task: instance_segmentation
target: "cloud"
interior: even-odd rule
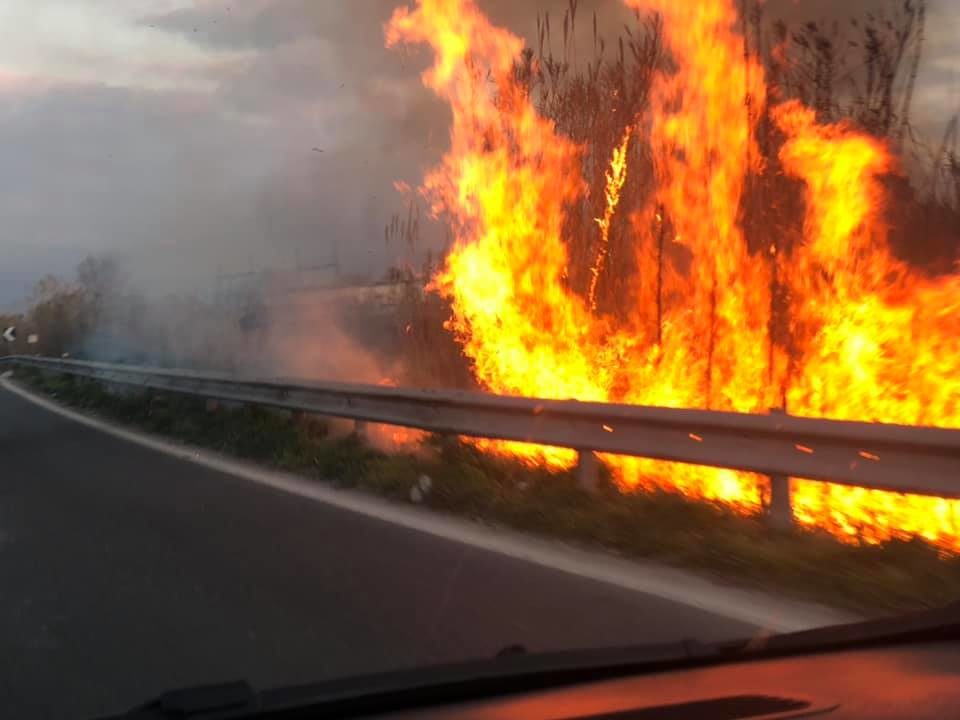
[[[272,49],[316,34],[316,29],[309,20],[317,12],[312,9],[310,0],[244,0],[240,2],[210,2],[187,7],[182,7],[163,13],[153,13],[142,18],[140,22],[148,27],[163,29],[180,35],[192,42],[220,49]]]
[[[0,66],[6,71],[44,78],[52,82],[82,82],[139,87],[208,87],[209,72],[228,62],[243,59],[243,53],[212,55],[186,38],[154,29],[139,23],[131,12],[142,14],[146,0],[125,0],[121,3],[79,3],[74,0],[0,0],[0,22],[8,31],[0,48]]]
[[[5,219],[0,232],[0,248],[28,242],[35,255],[55,256],[66,246],[92,251],[118,250],[134,254],[148,247],[171,249],[176,242],[195,242],[232,231],[231,220],[244,205],[243,196],[256,187],[265,157],[248,144],[253,138],[249,128],[218,112],[208,96],[184,91],[178,93],[73,84],[20,99],[16,107],[0,115],[0,137],[4,142],[0,162],[0,214]],[[236,150],[248,142],[243,153]]]

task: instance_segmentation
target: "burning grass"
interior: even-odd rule
[[[202,401],[186,397],[107,392],[98,383],[18,368],[17,378],[69,405],[152,432],[341,486],[367,491],[409,503],[411,489],[422,474],[431,477],[432,489],[424,501],[429,507],[492,525],[504,526],[585,546],[690,568],[725,581],[872,614],[941,606],[960,597],[960,560],[922,541],[893,540],[871,545],[844,545],[820,530],[772,531],[759,518],[743,516],[721,503],[695,502],[673,491],[622,492],[608,473],[598,495],[585,494],[569,471],[532,468],[516,459],[488,454],[455,440],[431,437],[420,454],[386,454],[361,443],[355,435],[331,436],[326,422],[253,407],[208,411]]]
[[[424,180],[423,194],[453,229],[454,242],[431,286],[451,307],[446,326],[458,340],[479,388],[502,394],[753,412],[779,407],[798,415],[960,428],[960,274],[949,260],[939,274],[897,257],[889,225],[890,206],[919,201],[889,196],[893,177],[902,172],[912,84],[923,31],[924,3],[904,3],[895,21],[870,19],[864,26],[865,69],[848,73],[853,89],[838,90],[838,43],[811,24],[792,34],[775,24],[773,45],[758,20],[761,5],[742,18],[733,0],[626,0],[639,19],[612,62],[603,61],[603,46],[594,32],[597,57],[581,75],[549,51],[549,19],[542,20],[539,52],[524,48],[520,38],[490,22],[471,0],[423,0],[399,7],[386,28],[387,44],[427,45],[435,60],[423,82],[451,108],[450,150]],[[849,541],[883,542],[907,533],[952,551],[960,550],[960,503],[795,481],[792,495],[799,522]],[[750,515],[761,507],[767,480],[751,474],[617,457],[604,458],[623,490],[675,491]],[[573,465],[573,452],[524,444],[479,441],[483,449],[559,470]],[[576,21],[577,3],[572,0],[563,22],[565,43]]]

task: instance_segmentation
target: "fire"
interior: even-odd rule
[[[934,281],[920,276],[889,254],[882,217],[883,190],[877,177],[891,168],[892,159],[881,143],[842,125],[817,125],[812,111],[795,102],[776,107],[773,116],[788,138],[779,155],[786,171],[801,178],[806,186],[805,243],[785,267],[794,295],[795,337],[801,341],[799,368],[789,385],[788,403],[794,412],[845,419],[860,419],[923,425],[960,425],[960,377],[957,372],[960,331],[960,275]],[[920,536],[932,542],[960,549],[960,503],[936,498],[905,497],[888,493],[796,480],[793,485],[793,502],[800,521],[816,526],[825,515],[844,534],[878,540],[898,534]],[[870,452],[859,453],[866,462],[882,460]]]
[[[388,44],[423,43],[432,46],[436,60],[423,79],[451,108],[450,150],[424,180],[424,192],[455,224],[456,244],[432,284],[453,306],[448,328],[457,336],[481,386],[501,394],[755,412],[781,407],[799,415],[960,427],[960,275],[937,279],[925,277],[891,256],[883,223],[884,191],[880,176],[896,168],[887,146],[849,126],[818,124],[812,111],[793,101],[773,107],[770,114],[785,138],[779,157],[783,171],[804,184],[806,211],[802,242],[790,249],[771,237],[768,252],[751,252],[738,220],[746,181],[762,167],[755,139],[757,109],[766,107],[764,69],[744,53],[733,0],[625,0],[632,8],[659,12],[671,65],[652,85],[649,115],[628,128],[609,163],[596,257],[586,290],[571,287],[564,214],[585,195],[580,148],[537,112],[512,70],[523,43],[506,30],[493,26],[471,0],[419,0],[414,9],[398,7],[386,29]],[[795,480],[791,487],[798,521],[869,542],[917,534],[945,548],[960,550],[959,503]],[[657,191],[629,222],[637,269],[628,312],[616,317],[598,310],[597,293],[629,164],[629,140],[645,131],[657,168]],[[762,504],[767,480],[746,473],[620,457],[604,457],[624,487],[662,486],[752,512]],[[575,458],[572,450],[480,440],[481,447],[562,468]],[[789,348],[771,333],[773,280],[788,286],[791,322]],[[666,241],[685,247],[690,262],[679,263],[664,251]],[[862,462],[883,462],[865,448]]]
[[[372,423],[366,427],[366,441],[374,447],[389,453],[403,452],[412,453],[418,453],[421,444],[427,436],[426,432],[415,429],[379,423]]]
[[[391,453],[403,451],[417,453],[428,434],[424,431],[412,428],[381,423],[371,423],[365,426],[366,439],[372,446]],[[395,377],[385,376],[379,379],[376,384],[383,387],[398,387],[400,383]]]
[[[627,151],[632,128],[628,127],[619,146],[615,148],[611,159],[610,166],[605,175],[606,182],[605,191],[606,206],[602,217],[596,219],[600,232],[599,248],[595,262],[591,270],[590,284],[588,294],[588,300],[592,311],[596,311],[596,293],[599,280],[608,252],[610,226],[620,200],[621,191],[626,180],[627,160]]]

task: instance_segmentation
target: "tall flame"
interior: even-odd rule
[[[386,27],[388,44],[427,43],[436,55],[423,80],[452,108],[451,149],[425,180],[425,192],[455,223],[456,243],[433,283],[454,308],[448,327],[458,338],[481,386],[503,394],[757,412],[784,405],[793,414],[960,427],[960,275],[931,280],[912,270],[889,253],[882,215],[884,192],[880,177],[895,166],[886,146],[846,125],[818,125],[812,111],[793,101],[772,109],[772,116],[786,139],[779,157],[784,170],[805,185],[804,242],[788,253],[771,240],[771,253],[750,252],[739,222],[745,182],[761,165],[755,141],[756,109],[766,104],[763,66],[744,54],[732,0],[625,0],[631,8],[659,12],[672,71],[655,76],[647,126],[659,182],[648,208],[631,218],[637,269],[630,308],[617,317],[597,311],[596,293],[628,164],[629,129],[614,153],[607,175],[597,254],[587,293],[576,292],[567,280],[569,257],[563,231],[566,210],[584,196],[580,148],[539,114],[512,70],[523,45],[518,37],[492,25],[471,0],[418,0],[415,9],[399,7]],[[894,536],[918,536],[960,551],[959,503],[795,480],[792,493],[799,521],[874,542]],[[621,457],[605,457],[624,486],[658,485],[753,512],[762,502],[767,482],[753,474]],[[487,449],[557,466],[574,462],[572,450],[481,440]],[[790,348],[774,341],[770,328],[773,273],[789,287]],[[689,264],[664,257],[664,241],[686,248]],[[866,451],[863,462],[883,462]]]
[[[609,234],[612,221],[618,207],[623,186],[626,180],[627,166],[627,152],[632,128],[628,126],[619,145],[614,150],[609,167],[605,175],[605,207],[603,217],[595,219],[600,231],[599,247],[596,258],[592,268],[588,293],[588,299],[592,312],[597,310],[597,289],[600,277],[608,254],[609,244]]]
[[[883,144],[844,125],[817,125],[814,112],[793,101],[774,108],[774,119],[788,138],[779,155],[786,171],[802,179],[806,186],[805,242],[786,267],[793,294],[794,337],[799,347],[798,370],[789,385],[788,404],[795,412],[812,415],[925,425],[960,426],[960,377],[956,371],[960,351],[960,274],[935,281],[922,277],[890,255],[881,213],[885,195],[878,176],[891,169],[893,161]],[[934,542],[960,549],[958,503],[937,498],[903,497],[888,493],[795,480],[792,499],[799,519],[813,526],[826,516],[844,534],[880,539],[896,534],[917,535]],[[865,463],[883,460],[869,453],[862,454]]]

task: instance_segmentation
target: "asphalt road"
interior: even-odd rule
[[[0,389],[0,707],[5,717],[84,717],[128,708],[173,687],[245,678],[260,688],[486,656],[513,642],[539,650],[745,635],[752,628],[711,614],[448,541],[273,490],[122,441],[49,412]]]

